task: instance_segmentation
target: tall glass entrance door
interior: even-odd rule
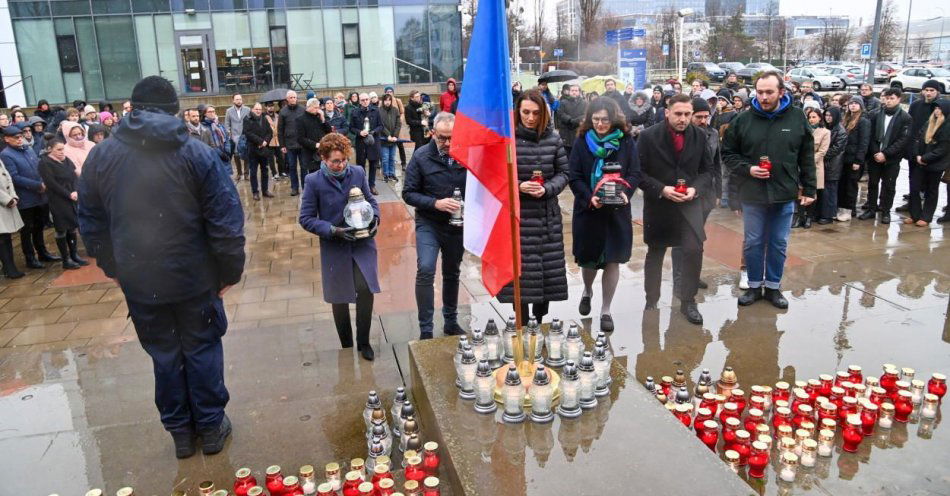
[[[216,73],[215,61],[211,50],[212,42],[210,31],[177,31],[176,36],[176,45],[179,55],[180,74],[182,75],[181,87],[183,93],[218,93],[218,84]]]

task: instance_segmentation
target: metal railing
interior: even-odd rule
[[[30,90],[32,91],[32,95],[35,97],[36,93],[35,86],[32,75],[28,75],[13,83],[1,89],[0,88],[0,93],[6,93],[7,90],[12,87],[25,82],[27,80],[29,80],[30,86]]]

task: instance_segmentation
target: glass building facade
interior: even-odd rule
[[[170,80],[183,95],[266,91],[279,86],[299,89],[344,88],[371,85],[440,82],[450,77],[460,78],[462,70],[461,21],[457,0],[57,0],[35,1],[8,0],[21,74],[33,76],[32,85],[25,85],[26,99],[31,106],[41,99],[56,102],[118,100],[129,97],[135,83],[143,76],[160,75]]]

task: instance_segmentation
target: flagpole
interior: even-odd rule
[[[516,187],[517,177],[515,170],[511,143],[509,142],[506,147],[509,205],[509,219],[512,243],[513,293],[513,302],[515,313],[515,323],[516,333],[513,344],[514,360],[519,370],[519,375],[525,376],[530,374],[530,370],[524,370],[526,364],[533,363],[533,356],[530,363],[524,353],[523,340],[520,271],[520,234],[517,220],[516,203]]]

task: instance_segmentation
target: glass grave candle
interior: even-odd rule
[[[841,387],[837,386],[833,386],[831,395],[828,400],[833,403],[838,409],[839,415],[840,417],[840,412],[843,402],[844,397],[846,397],[846,391]]]
[[[867,387],[863,384],[852,384],[852,390],[853,396],[859,400],[867,398]]]
[[[525,391],[516,367],[512,364],[506,373],[505,385],[503,389],[503,400],[504,408],[503,421],[510,423],[516,423],[523,422],[525,418],[523,407],[523,403],[525,395]]]
[[[663,393],[667,398],[671,398],[675,396],[674,391],[673,382],[673,378],[669,376],[661,376],[661,383],[660,387]]]
[[[933,373],[927,384],[927,392],[937,396],[939,401],[942,401],[943,395],[944,397],[947,391],[946,376],[941,373]]]
[[[794,439],[794,428],[790,425],[780,425],[776,430],[776,436],[780,439],[787,438]]]
[[[762,391],[761,395],[765,400],[765,408],[762,410],[767,413],[770,412],[773,407],[774,402],[772,398],[773,396],[773,388],[770,386],[760,386]]]
[[[845,396],[842,400],[842,404],[838,410],[838,421],[845,421],[849,414],[859,414],[858,406],[856,398],[848,396]]]
[[[916,373],[915,369],[908,367],[902,367],[901,370],[901,380],[909,382],[913,381]]]
[[[373,410],[378,408],[382,408],[382,404],[376,391],[369,391],[367,400],[363,411],[364,429],[368,432],[371,426],[371,421]]]
[[[357,472],[361,481],[365,481],[367,477],[367,473],[365,467],[365,463],[364,459],[360,458],[353,458],[350,462],[350,471],[354,471]]]
[[[674,191],[685,196],[688,192],[688,188],[685,179],[677,179],[676,183],[674,187]]]
[[[325,474],[326,482],[330,484],[333,491],[339,491],[342,486],[342,476],[339,463],[332,462],[325,465]]]
[[[337,496],[337,491],[333,489],[332,484],[325,482],[317,485],[317,496]]]
[[[795,481],[797,473],[797,469],[799,462],[799,458],[793,453],[787,452],[782,454],[781,463],[781,468],[779,472],[779,478],[783,481],[791,483]]]
[[[696,410],[696,415],[693,421],[693,426],[698,436],[702,430],[705,421],[710,420],[714,420],[711,411],[707,408],[701,407]]]
[[[737,375],[731,366],[726,366],[722,372],[719,380],[717,383],[717,393],[725,395],[735,388],[739,387]]]
[[[493,368],[497,368],[504,353],[504,346],[496,323],[492,317],[487,321],[484,332],[486,356],[485,357]]]
[[[754,432],[756,435],[756,439],[764,435],[771,438],[771,429],[767,424],[763,423],[757,425]]]
[[[750,408],[744,422],[744,426],[745,430],[750,432],[755,432],[758,425],[765,422],[764,417],[764,413],[757,408]]]
[[[597,404],[597,400],[594,392],[596,380],[596,375],[594,362],[591,353],[585,351],[578,366],[580,389],[580,397],[579,401],[582,408],[587,409],[594,408]]]
[[[692,421],[689,411],[690,411],[691,405],[681,403],[675,405],[674,414],[677,418],[684,426],[689,427]]]
[[[270,495],[275,496],[280,496],[283,492],[283,478],[280,467],[276,465],[268,466],[265,472],[265,485]]]
[[[360,496],[359,487],[363,481],[359,472],[350,470],[345,476],[345,481],[342,488],[342,492],[343,496]]]
[[[814,413],[813,409],[809,404],[805,403],[799,403],[797,411],[793,419],[793,426],[796,428],[800,428],[804,422],[811,421],[814,419]]]
[[[801,448],[800,464],[804,467],[814,467],[817,460],[817,451],[818,443],[813,439],[807,439],[803,441]]]
[[[494,399],[494,388],[495,382],[489,362],[483,359],[478,363],[476,371],[474,383],[475,401],[474,408],[476,412],[483,413],[493,413],[497,408]]]
[[[736,403],[730,401],[723,404],[723,409],[719,416],[719,420],[724,423],[726,418],[733,417],[739,419],[739,412]]]
[[[858,415],[851,415],[848,418],[842,433],[843,444],[842,449],[848,452],[856,452],[864,438],[861,419]]]
[[[738,388],[734,388],[731,390],[730,401],[736,404],[737,413],[741,416],[741,414],[745,411],[747,404],[746,394],[742,389]]]
[[[584,345],[580,335],[579,326],[575,323],[571,323],[564,341],[563,350],[564,358],[569,361],[573,361],[575,364],[579,364],[584,350]]]
[[[790,385],[786,382],[780,381],[775,384],[772,394],[772,399],[773,403],[779,400],[789,401],[791,393]]]
[[[644,387],[650,392],[655,394],[656,390],[656,385],[653,377],[652,376],[648,376],[645,381],[644,383]]]
[[[830,375],[826,374],[820,374],[819,379],[820,384],[819,395],[822,396],[829,397],[831,393],[831,389],[834,385],[834,377]]]
[[[789,408],[783,407],[777,407],[773,415],[772,424],[773,428],[777,429],[781,426],[786,425],[790,427],[793,425],[793,418],[792,413]]]
[[[770,405],[770,397],[771,395],[766,393],[764,386],[758,385],[753,385],[750,389],[750,405],[760,409],[764,412],[768,411],[767,405]],[[759,397],[759,401],[755,399]]]
[[[298,478],[300,482],[300,486],[305,496],[313,496],[316,492],[316,485],[317,487],[313,466],[309,465],[300,466]]]
[[[546,423],[552,421],[554,417],[554,413],[552,409],[553,397],[553,390],[550,382],[550,378],[546,370],[543,365],[538,365],[534,375],[532,386],[529,391],[530,398],[532,403],[531,408],[531,421],[538,423]]]
[[[769,449],[765,443],[758,441],[752,443],[750,456],[748,460],[749,468],[748,473],[750,477],[757,478],[763,478],[765,475],[765,470],[769,463],[770,454]]]
[[[719,408],[719,404],[716,399],[716,395],[712,393],[707,393],[702,396],[700,403],[700,408],[705,408],[710,410],[712,416],[715,417],[717,413]]]
[[[563,366],[566,361],[564,354],[564,350],[565,336],[563,332],[563,326],[559,320],[555,319],[552,323],[545,339],[545,344],[548,356],[545,362],[548,366],[555,367]]]
[[[804,404],[810,404],[810,398],[804,388],[795,387],[792,392],[792,399],[790,407],[791,411],[795,414],[798,410],[798,406]]]
[[[407,459],[407,465],[405,469],[405,478],[408,480],[413,480],[420,482],[428,475],[422,466],[422,459],[418,456],[414,456]]]
[[[476,396],[475,391],[475,378],[477,367],[476,357],[470,345],[466,345],[461,360],[459,371],[460,375],[459,378],[460,382],[459,397],[466,400],[474,400]]]
[[[249,489],[257,485],[256,478],[251,474],[251,470],[248,468],[241,468],[235,472],[235,481],[233,487],[235,496],[246,496]]]
[[[894,395],[891,399],[896,399],[896,393],[899,391],[906,391],[911,392],[911,384],[907,381],[900,380],[895,383],[896,389]]]
[[[413,434],[418,434],[418,424],[415,419],[414,416],[410,416],[404,423],[403,427],[403,431],[401,437],[400,436],[399,450],[404,452],[407,448],[409,439]]]
[[[514,315],[509,317],[502,335],[503,349],[503,356],[502,358],[505,363],[510,363],[514,361],[514,341],[517,337],[516,324]]]
[[[715,421],[709,420],[705,420],[701,425],[700,429],[698,429],[700,439],[709,449],[715,453],[719,437],[718,430],[718,425]]]
[[[865,385],[867,389],[867,394],[870,398],[871,389],[875,387],[880,387],[879,378],[874,376],[865,376]]]
[[[884,368],[884,373],[880,379],[880,385],[886,392],[889,397],[893,400],[895,399],[893,396],[896,390],[896,383],[899,379],[899,373],[897,369],[892,367]]]
[[[359,496],[375,496],[376,490],[375,486],[370,482],[364,482],[359,484],[358,488],[358,492]]]
[[[567,418],[575,418],[581,415],[582,411],[579,402],[580,394],[579,373],[572,360],[567,362],[562,370],[560,386],[561,390],[561,396],[557,411],[560,416]]]
[[[732,450],[739,453],[739,466],[745,466],[748,462],[748,458],[751,453],[751,437],[749,432],[741,429],[735,432],[735,441],[732,446]]]
[[[737,431],[741,430],[741,424],[737,418],[733,417],[728,417],[722,425],[722,438],[724,442],[724,449],[732,449],[732,446],[735,442]]]
[[[599,397],[609,395],[608,382],[610,370],[610,363],[607,359],[606,348],[603,342],[599,341],[595,344],[595,352],[593,357],[596,376],[595,389],[594,394]]]
[[[412,433],[407,441],[406,447],[406,451],[415,451],[417,452],[423,448],[423,444],[420,437],[419,437],[418,433]]]
[[[824,429],[819,432],[818,439],[819,443],[817,448],[819,456],[826,457],[832,456],[834,449],[835,431]]]
[[[805,440],[810,439],[811,435],[807,430],[802,429],[798,429],[794,431],[796,445],[795,448],[795,452],[797,455],[801,455],[801,449],[803,444]]]
[[[203,481],[198,484],[198,491],[201,496],[210,496],[215,490],[215,486],[213,481]]]
[[[833,419],[822,419],[820,422],[821,429],[826,429],[831,431],[836,432],[837,428],[837,421]]]
[[[797,444],[793,437],[782,437],[778,439],[779,443],[778,449],[780,454],[789,453],[796,454],[797,456],[796,450]]]
[[[303,496],[304,492],[300,485],[298,477],[294,476],[288,476],[283,479],[283,484],[284,488],[282,494],[285,496]]]
[[[871,392],[869,400],[873,403],[879,406],[885,402],[890,402],[885,389],[879,386],[871,387]]]
[[[384,448],[380,439],[378,436],[374,436],[371,441],[369,447],[368,455],[366,459],[366,468],[367,474],[372,474],[379,464],[378,462],[378,458],[384,455]]]
[[[399,417],[400,434],[404,429],[404,425],[406,420],[410,417],[414,417],[414,407],[409,399],[407,398],[401,409]]]
[[[703,369],[698,380],[695,385],[694,392],[693,394],[695,398],[702,398],[702,396],[710,391],[711,381],[711,377],[709,369]]]
[[[440,490],[439,486],[440,482],[437,477],[429,477],[424,480],[424,485],[423,496],[440,496]]]
[[[895,405],[895,413],[894,417],[898,422],[905,423],[909,422],[909,417],[914,409],[911,392],[901,390],[897,392],[897,399]]]
[[[465,346],[470,346],[467,336],[461,336],[459,339],[455,354],[453,360],[456,372],[456,379],[455,383],[456,387],[461,387],[461,378],[462,374],[461,367],[462,356],[464,353]]]
[[[739,463],[739,455],[736,451],[732,450],[726,450],[724,454],[726,461],[728,466],[733,472],[738,473],[740,468]]]
[[[413,480],[407,480],[404,484],[403,489],[404,487],[405,496],[421,496],[422,494],[421,483],[417,481]]]
[[[921,417],[929,419],[936,418],[940,400],[937,395],[928,392],[924,397],[920,412]]]
[[[764,417],[766,411],[766,404],[765,397],[760,395],[752,395],[749,400],[749,405],[750,409],[756,409],[761,411]]]
[[[387,478],[379,481],[379,482],[376,486],[376,496],[393,496],[395,492],[394,488],[395,484],[394,480],[391,478]]]
[[[390,416],[392,419],[392,433],[394,437],[401,434],[401,425],[400,418],[401,410],[407,399],[405,388],[401,386],[396,388],[396,391],[394,397],[393,405],[390,410]]]
[[[807,420],[802,422],[801,429],[808,431],[811,437],[814,437],[817,430],[817,428],[814,422],[809,420]]]
[[[486,344],[484,335],[481,330],[476,328],[472,330],[471,346],[476,358],[476,362],[486,358],[487,352]]]
[[[895,414],[895,406],[888,402],[880,404],[879,409],[880,407],[878,422],[878,427],[884,429],[890,429],[893,425]]]
[[[837,371],[835,374],[834,386],[841,387],[843,383],[847,381],[850,382],[851,376],[847,371]]]
[[[541,362],[543,358],[542,352],[544,341],[544,337],[541,331],[540,326],[536,318],[532,316],[529,319],[528,324],[523,333],[523,348],[526,359],[532,359],[528,356],[532,351],[530,345],[533,337],[535,343],[533,359],[534,362]]]
[[[915,405],[919,405],[922,401],[925,394],[926,384],[923,380],[915,379],[911,381],[911,386],[912,400]]]
[[[377,464],[374,468],[372,477],[371,481],[374,485],[378,485],[379,481],[386,479],[392,479],[392,475],[389,466],[386,464]]]
[[[757,441],[762,443],[766,445],[767,449],[771,450],[773,444],[773,440],[771,436],[767,434],[759,434],[757,437]]]
[[[879,411],[879,407],[876,405],[867,401],[864,405],[861,411],[860,416],[862,423],[862,430],[865,436],[869,436],[873,435],[875,427],[878,421]]]

